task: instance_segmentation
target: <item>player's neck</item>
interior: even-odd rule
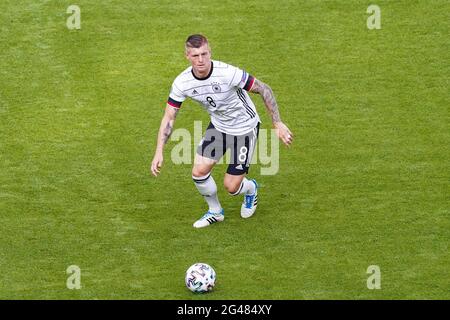
[[[199,71],[192,68],[192,71],[197,79],[202,79],[206,78],[210,75],[212,67],[212,60],[211,62],[208,69],[203,72],[199,72]]]

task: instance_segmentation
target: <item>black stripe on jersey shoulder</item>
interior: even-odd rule
[[[238,96],[241,98],[242,98],[243,102],[247,105],[248,105],[248,101],[247,103],[246,98],[244,94],[244,93],[240,87],[237,91]]]
[[[255,111],[249,106],[247,101],[246,100],[245,96],[242,90],[243,89],[239,89],[236,91],[239,98],[243,104],[247,112],[251,118],[254,118],[256,115]]]
[[[173,99],[170,97],[169,96],[167,103],[173,107],[180,108],[180,107],[182,103],[182,102],[177,101]]]
[[[243,103],[246,109],[247,109],[247,113],[252,117],[250,118],[254,118],[256,114],[255,112],[250,106],[246,100],[245,96],[241,88],[240,90],[239,88],[238,92],[237,92],[240,99]]]
[[[249,74],[248,73],[248,77],[246,83],[244,87],[244,90],[249,91],[253,85],[255,79],[254,78],[254,77]]]

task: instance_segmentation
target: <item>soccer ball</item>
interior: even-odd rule
[[[211,291],[214,287],[216,278],[216,274],[213,268],[207,264],[203,263],[197,263],[189,267],[187,271],[186,270],[185,282],[188,289],[195,293],[203,293]]]

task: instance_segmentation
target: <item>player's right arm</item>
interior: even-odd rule
[[[158,134],[157,144],[154,157],[151,166],[151,171],[154,176],[156,176],[160,173],[160,169],[162,165],[163,161],[163,151],[164,147],[168,140],[172,132],[175,121],[179,108],[174,107],[169,104],[167,104],[164,115],[162,119]]]

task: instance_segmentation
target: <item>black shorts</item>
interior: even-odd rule
[[[258,137],[260,123],[251,131],[243,135],[236,136],[223,133],[217,130],[212,123],[210,123],[203,138],[200,142],[197,149],[197,154],[213,160],[218,161],[223,157],[228,149],[231,149],[230,162],[226,173],[233,175],[241,175],[245,173],[248,173],[250,164]]]

